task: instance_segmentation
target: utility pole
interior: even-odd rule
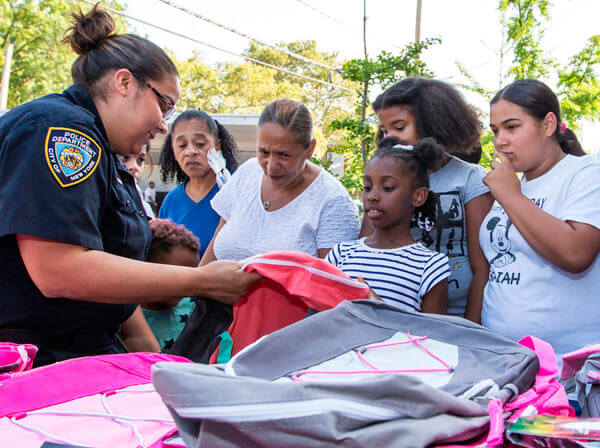
[[[10,42],[7,43],[5,58],[2,72],[2,76],[0,84],[0,111],[7,110],[7,104],[9,84],[11,67],[11,63],[13,51],[13,44]]]
[[[419,43],[420,42],[421,30],[421,18],[422,4],[422,0],[417,0],[416,20],[415,33],[415,43]]]
[[[366,0],[363,0],[363,40],[364,56],[366,60],[368,57],[367,49],[366,30],[367,17],[366,12]]]
[[[368,98],[369,81],[370,76],[369,78],[365,79],[363,83],[363,90],[361,106],[361,123],[364,125],[366,118],[366,113]],[[363,37],[364,53],[364,57],[365,65],[368,61],[367,43],[366,34],[366,25],[367,21],[366,4],[366,0],[363,0]],[[367,159],[367,155],[368,149],[366,143],[366,137],[364,134],[361,140],[361,153],[363,165],[363,170],[366,165]]]

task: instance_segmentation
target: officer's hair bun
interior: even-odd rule
[[[111,15],[99,8],[97,3],[90,11],[85,14],[81,11],[71,13],[73,24],[65,33],[64,42],[70,44],[75,53],[81,56],[87,55],[91,51],[104,43],[114,35],[115,27],[115,23]]]

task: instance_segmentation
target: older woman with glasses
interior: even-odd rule
[[[122,323],[126,334],[134,334],[128,347],[134,350],[154,351],[159,347],[144,319],[138,304],[188,296],[202,296],[229,303],[237,300],[258,277],[241,271],[238,262],[217,262],[200,268],[144,263],[150,244],[150,230],[134,180],[117,156],[135,155],[158,133],[166,133],[165,119],[169,117],[179,96],[178,73],[172,61],[159,47],[138,36],[114,34],[114,22],[106,12],[94,7],[88,14],[74,14],[74,25],[65,39],[79,56],[72,66],[73,85],[61,94],[50,95],[15,108],[0,118],[0,308],[0,340],[36,344],[39,348],[36,364],[40,365],[78,356],[115,352],[115,334]]]

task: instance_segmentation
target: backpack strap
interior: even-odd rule
[[[531,336],[527,336],[519,341],[520,344],[534,351],[538,358],[540,366],[539,371],[536,377],[533,387],[506,404],[503,409],[506,411],[515,411],[508,421],[516,421],[525,411],[529,407],[533,406],[539,414],[570,416],[575,416],[575,412],[568,402],[566,393],[563,387],[557,379],[558,369],[554,352],[550,344],[540,339]]]
[[[488,411],[490,419],[488,434],[474,442],[462,444],[436,446],[436,448],[481,448],[496,447],[501,445],[503,441],[504,425],[504,418],[502,402],[498,399],[493,399],[488,404]]]

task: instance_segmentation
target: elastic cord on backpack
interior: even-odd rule
[[[363,348],[355,349],[354,351],[360,361],[373,370],[359,370],[337,371],[315,370],[303,370],[289,377],[295,381],[308,381],[300,378],[301,376],[312,375],[342,375],[365,374],[383,374],[394,373],[398,374],[405,373],[428,373],[453,372],[454,369],[442,359],[434,354],[419,342],[429,338],[425,336],[414,338],[408,331],[407,334],[408,340],[406,341],[370,345]],[[425,352],[434,359],[441,363],[445,367],[436,369],[415,369],[383,370],[378,368],[374,365],[367,361],[363,354],[369,350],[383,348],[407,344],[414,344]]]

